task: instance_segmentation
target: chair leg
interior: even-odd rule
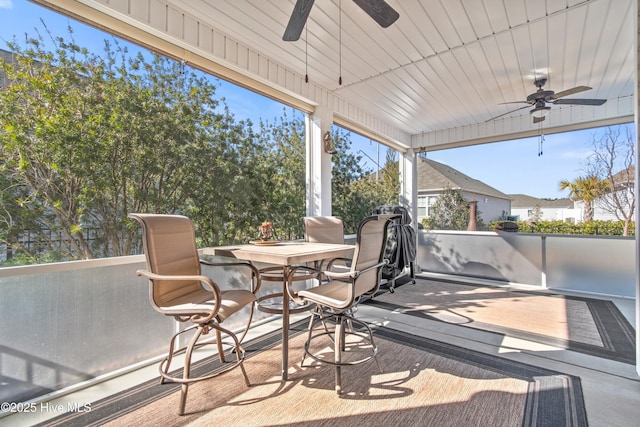
[[[372,331],[368,324],[364,322],[358,321],[359,323],[365,327],[368,333],[370,343],[373,349],[373,357],[379,370],[382,375],[383,371],[383,370],[379,362],[377,355],[377,347],[375,344]]]
[[[240,365],[246,385],[251,386],[248,376],[243,364],[245,354],[236,335],[232,332],[222,327],[218,324],[198,324],[183,330],[174,335],[171,340],[168,356],[160,363],[159,368],[161,385],[165,382],[172,382],[181,384],[181,394],[178,411],[179,415],[184,415],[189,384],[193,382],[208,380],[226,372]],[[193,351],[201,346],[208,345],[213,345],[213,342],[198,343],[199,339],[204,335],[208,333],[213,328],[216,332],[216,336],[215,343],[218,349],[220,362],[229,366],[222,368],[209,374],[191,378],[191,362]],[[169,374],[171,363],[176,353],[180,353],[185,351],[182,377],[174,377]],[[175,341],[179,335],[192,330],[196,330],[195,331],[187,346],[179,349],[175,349]],[[236,352],[236,361],[227,363],[224,348],[226,345],[231,346],[231,353]],[[222,341],[222,334],[225,334],[234,341],[231,343]]]
[[[236,355],[237,364],[239,364],[241,370],[246,384],[250,388],[251,384],[244,366],[244,351],[241,346],[241,340],[238,339],[235,334],[231,333],[230,331],[226,331],[229,336],[233,339],[235,345],[234,347]],[[221,332],[217,330],[218,333]]]
[[[341,373],[341,369],[342,351],[344,351],[345,347],[344,320],[343,316],[338,316],[336,320],[334,356],[335,368],[335,389],[337,394],[342,394]]]
[[[183,383],[181,386],[181,395],[179,405],[178,414],[180,415],[184,415],[186,406],[186,401],[189,383]]]
[[[303,366],[309,347],[312,337],[313,330],[313,326],[315,321],[316,314],[320,319],[322,315],[320,306],[316,306],[311,312],[311,315],[309,319],[307,339],[305,343],[305,346],[301,363],[301,366]]]
[[[303,364],[307,356],[321,363],[326,363],[334,365],[335,373],[335,389],[337,394],[342,394],[342,385],[341,372],[342,366],[346,366],[355,365],[366,362],[374,358],[381,374],[384,373],[377,357],[378,350],[373,337],[373,333],[370,327],[364,322],[352,317],[349,313],[335,313],[325,316],[323,310],[318,306],[311,316],[309,324],[307,341],[304,346]],[[347,335],[354,334],[360,337],[366,341],[368,337],[368,344],[371,348],[371,354],[367,356],[362,357],[358,360],[347,360],[355,357],[350,357],[343,361],[343,357],[347,349]],[[323,357],[315,355],[309,351],[311,340],[322,336],[326,336],[333,342],[334,348],[334,360],[330,361]],[[315,316],[318,316],[322,327],[325,329],[314,335]],[[334,331],[329,331],[325,322],[330,317],[335,323]],[[354,324],[359,325],[366,329],[367,333],[361,332],[354,329]],[[359,357],[358,352],[351,356]]]
[[[346,337],[347,331],[349,328],[353,329],[353,326],[351,322],[349,317],[340,316],[339,318],[342,326],[340,333],[341,332],[340,340],[342,344],[341,346],[341,350],[342,352],[346,351]]]
[[[226,362],[222,342],[222,337],[221,332],[220,330],[216,328],[215,332],[216,336],[216,343],[218,351],[219,357],[219,359],[221,363],[225,363]]]
[[[165,382],[165,376],[168,374],[169,368],[173,359],[173,357],[175,350],[175,341],[179,333],[174,335],[170,341],[168,355],[166,359],[166,363],[165,368],[161,371],[166,375],[161,375],[160,380],[160,384],[164,384]]]
[[[183,380],[187,380],[190,378],[191,360],[192,354],[198,340],[204,331],[204,327],[199,325],[194,335],[188,345],[186,351],[184,361],[183,376]],[[179,406],[179,415],[183,415],[185,410],[188,387],[189,383],[183,381],[181,389],[181,394]]]
[[[250,309],[249,316],[246,326],[243,332],[238,339],[238,342],[241,344],[246,336],[250,328],[254,314],[256,305],[256,303],[254,303],[250,305]]]

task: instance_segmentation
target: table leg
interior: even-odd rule
[[[283,273],[284,273],[283,288],[283,302],[282,319],[283,323],[282,332],[282,380],[285,381],[288,379],[288,348],[289,326],[289,298],[287,290],[287,280],[290,270],[290,266],[284,266]]]
[[[265,295],[258,298],[258,309],[267,313],[278,314],[282,314],[282,357],[281,376],[283,380],[288,380],[288,344],[290,324],[290,314],[297,313],[311,309],[313,304],[304,304],[292,309],[290,305],[292,302],[289,297],[287,289],[287,284],[289,275],[293,271],[294,267],[289,265],[284,265],[281,271],[276,274],[266,273],[262,276],[262,280],[274,281],[281,281],[283,289],[281,293],[277,293]],[[277,309],[261,303],[269,299],[280,298],[281,302]],[[305,273],[306,274],[296,276],[295,280],[298,281],[316,278],[316,273],[311,274]]]

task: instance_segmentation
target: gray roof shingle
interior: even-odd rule
[[[418,191],[439,191],[447,188],[456,189],[466,192],[476,193],[476,194],[509,200],[509,196],[490,186],[480,181],[470,177],[449,166],[430,159],[419,157],[418,162],[417,181]]]
[[[574,208],[574,202],[570,199],[566,198],[551,200],[545,199],[541,199],[534,197],[522,194],[511,194],[508,196],[512,198],[511,208],[532,208],[538,206],[542,208],[544,207],[553,208]]]

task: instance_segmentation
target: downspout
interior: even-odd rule
[[[635,167],[634,185],[636,201],[635,212],[636,223],[635,228],[635,246],[636,252],[635,260],[636,264],[635,268],[636,290],[635,294],[636,304],[635,326],[636,334],[636,371],[640,376],[640,304],[639,300],[640,292],[640,220],[640,208],[638,200],[639,182],[640,178],[639,167]],[[638,132],[640,116],[639,112],[640,108],[640,99],[639,97],[640,91],[638,86],[640,82],[640,56],[639,52],[640,44],[639,22],[640,18],[638,14],[640,9],[640,0],[634,2],[634,15],[637,19],[634,19],[635,48],[634,52],[636,65],[636,72],[634,76],[634,97],[635,101],[634,108],[634,128],[636,143],[636,155],[635,164],[639,166],[640,156],[638,148]]]

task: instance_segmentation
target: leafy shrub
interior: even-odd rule
[[[624,228],[624,221],[596,220],[580,222],[576,224],[562,221],[540,221],[532,223],[522,221],[518,222],[519,232],[526,233],[566,234],[591,235],[601,235],[622,236]],[[630,224],[630,236],[635,236],[635,223]],[[490,222],[490,229],[494,230],[499,221]]]

